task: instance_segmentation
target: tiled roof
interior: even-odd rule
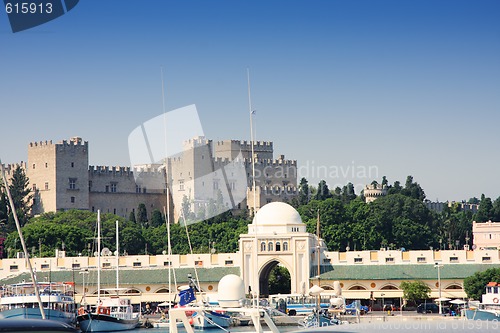
[[[164,284],[168,283],[168,269],[164,268],[158,269],[134,268],[136,269],[120,269],[119,274],[120,286],[144,284]],[[73,281],[77,284],[83,284],[83,274],[80,274],[81,270],[67,271],[36,272],[37,281],[44,281],[63,282]],[[196,270],[199,278],[199,282],[212,282],[217,283],[224,276],[230,274],[240,275],[240,267],[218,267],[216,268],[197,268]],[[195,268],[177,268],[174,270],[177,282],[183,284],[188,282],[187,276],[190,272],[195,279]],[[106,285],[111,285],[115,284],[116,278],[116,271],[112,269],[106,269],[101,271],[101,284]],[[0,280],[0,284],[12,284],[31,280],[30,274],[25,272],[18,275]],[[89,274],[85,274],[85,283],[96,284],[97,272],[94,270],[90,270]],[[172,284],[174,280],[172,272]]]
[[[335,265],[331,271],[321,274],[320,278],[323,280],[414,280],[433,280],[437,279],[437,268],[432,264],[406,264],[402,265],[392,264],[384,265]],[[443,265],[440,269],[441,279],[462,279],[472,275],[477,272],[486,270],[490,268],[500,268],[499,264],[451,264]]]

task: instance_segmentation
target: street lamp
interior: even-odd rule
[[[438,276],[438,282],[439,300],[438,298],[439,304],[439,314],[442,314],[442,300],[441,289],[440,272],[440,268],[444,266],[443,265],[438,263],[435,263],[434,268],[437,268]]]

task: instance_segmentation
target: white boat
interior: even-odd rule
[[[118,257],[119,253],[118,240],[118,220],[116,226],[117,249],[116,253],[117,259],[117,265],[116,270],[117,274],[116,289],[116,295],[105,297],[101,297],[100,279],[100,271],[101,267],[100,258],[101,253],[100,244],[100,211],[98,211],[97,223],[98,227],[98,234],[97,238],[98,248],[98,288],[98,297],[97,306],[93,308],[88,313],[84,307],[79,308],[77,319],[82,332],[109,332],[129,330],[136,328],[139,324],[139,314],[133,312],[133,307],[129,298],[125,298],[118,295],[120,291],[118,277]]]
[[[465,318],[469,320],[494,321],[500,321],[500,283],[494,282],[489,282],[486,286],[485,294],[482,295],[482,302],[476,305],[463,310]]]
[[[231,322],[231,317],[223,312],[218,312],[207,309],[207,310],[201,309],[192,314],[193,321],[193,326],[198,329],[219,328],[226,328],[230,326]]]
[[[40,310],[38,300],[35,294],[33,283],[19,283],[2,287],[0,297],[0,316],[4,319],[42,319]],[[69,283],[37,283],[46,318],[47,319],[58,321],[70,324],[74,324],[76,311],[74,299],[72,295],[73,291],[73,284]]]

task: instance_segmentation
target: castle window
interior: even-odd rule
[[[236,183],[235,182],[231,182],[231,188],[232,190],[236,190]]]
[[[69,189],[74,190],[76,189],[76,182],[77,178],[69,178]]]
[[[73,195],[70,199],[71,203],[75,203],[75,198]]]
[[[91,191],[92,185],[92,181],[89,181],[89,191]]]
[[[32,187],[32,191],[35,192],[36,190],[36,184],[33,184]]]
[[[116,193],[117,188],[117,184],[116,182],[112,182],[111,185],[111,191],[112,193]]]
[[[109,185],[106,185],[105,187],[105,191],[106,193],[109,192]]]
[[[283,242],[283,251],[288,251],[288,242]]]
[[[34,165],[33,163],[32,168],[35,169],[35,164]]]
[[[46,161],[45,166],[47,169],[48,167],[48,163]]]
[[[45,182],[45,190],[49,190],[49,183],[47,182]]]
[[[141,193],[141,189],[139,185],[136,185],[136,193]]]
[[[71,166],[73,169],[74,166],[74,162],[71,162]]]
[[[179,180],[179,190],[182,191],[184,190],[184,180]]]
[[[146,191],[146,188],[144,188],[142,189],[143,193],[146,193],[147,189]]]
[[[213,183],[213,189],[216,190],[219,188],[218,183],[219,182],[215,181]]]
[[[273,251],[274,249],[273,248],[273,244],[274,243],[270,242],[268,244],[268,251]]]
[[[280,251],[281,250],[281,246],[280,242],[276,242],[276,251]]]
[[[266,243],[265,242],[261,242],[261,249],[259,250],[264,251],[266,250]]]

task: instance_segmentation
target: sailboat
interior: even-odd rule
[[[308,315],[301,323],[305,328],[316,327],[322,327],[326,326],[337,325],[341,322],[335,318],[331,316],[327,309],[322,309],[320,301],[321,299],[321,293],[325,290],[320,287],[321,262],[320,260],[321,256],[320,247],[321,249],[320,228],[320,219],[319,208],[318,210],[317,217],[316,240],[317,275],[318,283],[312,286],[309,291],[309,295],[316,298],[316,306],[312,314]]]
[[[100,212],[98,209],[97,216],[97,225],[98,233],[97,237],[98,249],[98,274],[97,283],[98,295],[97,306],[91,312],[87,312],[83,307],[79,308],[77,319],[82,332],[109,332],[131,330],[137,327],[139,323],[139,315],[133,312],[130,298],[124,298],[119,296],[118,263],[119,256],[118,239],[118,220],[116,224],[117,233],[116,231],[117,246],[116,255],[117,263],[116,270],[117,274],[116,287],[116,294],[108,297],[101,297],[100,278],[101,263],[100,260],[101,253],[100,218]]]

